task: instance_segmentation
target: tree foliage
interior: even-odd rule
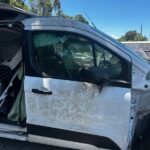
[[[0,0],[0,3],[3,3],[10,4],[10,0]]]
[[[61,8],[61,4],[60,0],[52,0],[54,1],[50,0],[31,0],[29,1],[30,7],[32,12],[42,16],[52,16],[50,15],[60,16],[66,18],[72,19],[78,21],[88,24],[88,22],[83,15],[79,14],[75,15],[76,16],[71,16],[64,14]]]
[[[79,14],[75,16],[74,19],[75,20],[88,24],[90,23],[85,19],[85,17],[83,15]]]
[[[61,4],[60,0],[28,0],[28,2],[29,2],[27,7],[26,2],[27,0],[0,0],[0,3],[6,3],[12,6],[18,7],[25,10],[28,10],[38,15],[43,16],[52,16],[52,15],[56,16],[60,16],[66,18],[68,18],[78,21],[88,24],[88,22],[83,15],[79,14],[75,15],[76,16],[71,16],[64,14],[61,8]]]
[[[52,7],[56,14],[57,16],[58,14],[58,16],[62,13],[60,0],[54,0],[53,5],[53,7]]]
[[[117,40],[122,41],[146,41],[149,39],[136,31],[134,29],[133,31],[129,31],[124,35],[120,38]]]
[[[61,12],[60,16],[66,18],[74,20],[87,24],[89,24],[89,23],[83,15],[79,14],[78,14],[74,16],[70,16],[65,14]]]
[[[27,5],[25,4],[25,0],[0,0],[0,3],[5,3],[10,5],[13,6],[26,10],[29,10]]]
[[[52,0],[54,1],[50,0],[29,0],[29,7],[30,7],[32,12],[42,16],[51,16],[53,12],[55,15],[59,15],[61,12],[61,5],[60,0]]]

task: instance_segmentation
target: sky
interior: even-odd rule
[[[137,30],[139,33],[141,29],[141,25],[142,23],[143,30],[143,34],[149,38],[150,38],[150,0],[61,0],[62,9],[65,14],[73,15],[80,14],[84,15],[84,17],[86,13],[94,23],[98,29],[110,35],[115,38],[117,38],[123,35],[128,31],[133,30]]]

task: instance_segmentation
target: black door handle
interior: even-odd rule
[[[42,91],[38,89],[32,89],[32,92],[35,93],[40,94],[51,95],[52,93],[52,91]]]

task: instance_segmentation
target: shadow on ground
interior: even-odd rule
[[[133,146],[134,148],[131,149],[134,150],[150,150],[150,128],[146,130],[143,134],[136,142]]]

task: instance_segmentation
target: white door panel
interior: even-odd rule
[[[25,76],[25,96],[27,116],[27,123],[37,125],[56,128],[85,133],[107,137],[111,139],[121,147],[121,149],[125,149],[128,141],[128,132],[130,113],[130,89],[126,88],[116,87],[104,87],[101,91],[99,86],[93,84],[81,82],[71,81],[52,79],[47,79],[31,77]],[[40,94],[32,93],[32,89],[39,89],[43,87],[50,91],[52,91],[52,95],[44,95]]]

